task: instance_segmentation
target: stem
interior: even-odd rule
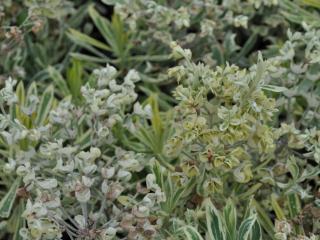
[[[190,154],[185,151],[183,151],[181,152],[191,160],[195,159],[190,155]]]
[[[292,121],[292,115],[291,110],[292,112],[291,107],[291,98],[288,99],[287,108],[287,122],[290,124]]]
[[[77,236],[70,231],[71,230],[66,229],[66,231],[71,240],[74,240],[74,236],[75,237]]]
[[[78,225],[72,218],[65,209],[61,207],[60,210],[61,208],[61,210],[66,216],[74,226],[77,226]]]
[[[172,171],[176,170],[175,169],[171,164],[166,161],[166,159],[159,154],[155,155],[157,156],[157,159],[159,162],[161,164],[169,170]]]
[[[93,225],[93,229],[95,229],[99,219],[105,207],[106,202],[106,198],[104,196],[101,204],[101,208],[100,206],[98,217],[99,216],[96,220]]]
[[[87,227],[88,223],[88,214],[87,207],[87,203],[81,203],[82,213],[85,219],[85,227]]]

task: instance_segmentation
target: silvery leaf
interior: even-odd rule
[[[59,185],[58,184],[57,180],[52,178],[53,179],[46,179],[41,181],[37,181],[37,183],[41,188],[46,189],[50,189],[55,188]]]

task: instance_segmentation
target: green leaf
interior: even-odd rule
[[[303,24],[301,23],[305,22],[316,27],[320,26],[319,21],[319,15],[315,13],[317,12],[308,11],[305,9],[301,7],[293,1],[285,0],[281,0],[283,1],[279,1],[279,4],[282,9],[281,13],[285,16],[288,20],[298,24]],[[310,5],[312,5],[315,7],[317,7],[312,4],[313,1],[306,0],[305,4],[311,3]]]
[[[45,121],[47,117],[52,106],[53,101],[54,97],[54,89],[52,85],[50,85],[44,92],[41,99],[40,104],[38,108],[36,120],[35,121],[37,126],[41,126]]]
[[[301,205],[297,194],[296,193],[292,193],[288,195],[288,204],[290,217],[293,218],[299,214],[301,210]]]
[[[128,31],[125,27],[124,23],[118,14],[113,14],[112,16],[112,20],[111,25],[112,23],[112,29],[114,33],[116,43],[118,44],[119,57],[123,58],[125,54],[126,56],[128,52],[131,47],[132,47],[129,41],[128,35]]]
[[[75,143],[76,144],[80,146],[80,149],[84,149],[89,146],[90,146],[91,142],[91,136],[92,132],[90,129],[87,131],[78,138]]]
[[[257,40],[257,33],[255,33],[251,35],[248,39],[235,58],[235,61],[237,61],[241,59],[241,58],[246,56],[251,50],[254,47]]]
[[[25,207],[23,200],[20,200],[19,204],[17,208],[17,216],[18,220],[15,223],[15,229],[14,234],[12,240],[21,240],[23,239],[20,234],[19,232],[20,230],[24,225],[24,218],[22,217],[21,216],[24,211]]]
[[[256,219],[256,214],[254,214],[244,220],[241,224],[238,233],[238,240],[247,240],[252,230],[254,223],[255,225]]]
[[[186,237],[187,240],[203,240],[202,236],[200,234],[194,227],[190,226],[186,226],[179,229],[179,230],[183,232]]]
[[[289,170],[294,180],[297,180],[299,176],[299,168],[294,157],[292,157],[288,160],[287,165],[287,167]]]
[[[27,99],[29,99],[32,95],[37,96],[38,96],[37,87],[36,82],[32,82],[27,91]]]
[[[236,34],[229,32],[225,35],[223,43],[224,55],[227,57],[225,58],[230,58],[234,52],[235,52],[240,48],[237,44],[235,40]]]
[[[205,205],[206,213],[207,229],[210,240],[225,240],[225,230],[223,226],[221,216],[217,209],[214,206],[209,199],[206,199],[204,203]]]
[[[152,116],[151,120],[153,129],[156,134],[156,136],[161,137],[163,130],[163,126],[162,121],[160,115],[159,107],[158,106],[157,97],[156,95],[152,95],[150,98],[150,103],[152,110]]]
[[[68,88],[67,84],[65,80],[62,76],[59,71],[57,71],[54,67],[50,66],[49,65],[48,70],[49,75],[63,95],[63,96],[67,96],[71,93],[70,92]]]
[[[69,87],[70,90],[72,94],[73,98],[77,98],[82,95],[81,94],[82,79],[83,71],[83,67],[80,61],[75,59],[73,59],[72,62],[72,67],[68,69],[67,74],[67,80]]]
[[[235,240],[236,238],[237,216],[236,209],[232,201],[233,200],[228,199],[227,203],[223,210],[223,213],[226,226],[226,236],[228,240]]]
[[[183,195],[185,189],[183,188],[185,187],[180,187],[182,188],[178,188],[174,193],[172,197],[170,197],[170,211],[172,211],[178,206],[180,199]]]
[[[265,211],[256,200],[254,200],[253,198],[252,203],[257,212],[258,216],[259,223],[260,223],[263,228],[267,233],[268,234],[270,239],[275,239],[274,236],[274,226],[268,215]]]
[[[104,57],[103,58],[101,57],[95,57],[88,55],[80,53],[76,53],[72,52],[71,54],[70,52],[70,56],[74,59],[82,61],[90,62],[101,63],[106,63],[112,61],[108,58]]]
[[[262,240],[262,233],[260,225],[258,221],[255,221],[255,222],[252,229],[251,239],[254,240]]]
[[[121,4],[126,2],[123,0],[102,0],[103,3],[107,5],[115,5],[117,3]]]
[[[152,171],[153,173],[156,177],[156,183],[161,187],[159,188],[163,189],[163,174],[161,170],[161,166],[160,166],[159,162],[156,161],[153,165],[152,167]]]
[[[287,91],[285,90],[289,90],[286,88],[281,86],[269,85],[265,85],[261,88],[267,91],[278,92],[276,93]]]
[[[2,230],[3,233],[7,227],[8,223],[7,225],[7,221],[0,221],[0,234]],[[0,236],[1,238],[1,233]]]
[[[14,105],[10,106],[10,118],[13,122],[17,117],[17,113],[16,115],[17,111],[16,112],[17,107],[16,109],[17,104],[12,104]]]
[[[265,67],[266,67],[264,62],[263,59],[261,52],[258,52],[258,61],[256,65],[256,74],[254,78],[253,77],[249,83],[250,90],[255,90],[261,81],[263,76],[265,72]]]
[[[21,117],[21,114],[20,107],[25,105],[25,91],[23,81],[20,81],[18,85],[16,90],[16,94],[18,98],[19,103],[15,105],[15,108],[10,109],[11,113],[11,116],[13,119],[18,117],[19,121],[23,122],[23,117]]]
[[[10,215],[12,208],[14,202],[16,197],[16,192],[19,186],[20,182],[20,178],[17,178],[13,184],[11,186],[9,190],[0,203],[0,216],[4,218],[8,218]]]
[[[302,0],[302,2],[303,4],[318,8],[320,9],[320,1],[318,0]]]
[[[18,98],[19,102],[22,106],[25,104],[25,91],[23,81],[20,81],[16,89],[16,94]]]
[[[152,111],[151,123],[153,131],[153,135],[154,135],[153,139],[155,143],[154,144],[154,149],[153,149],[156,153],[161,154],[162,151],[164,146],[164,141],[163,136],[164,132],[163,123],[161,118],[158,104],[157,97],[155,94],[153,94],[149,97],[148,102],[150,103]]]
[[[299,176],[298,182],[302,182],[306,180],[306,179],[310,179],[316,177],[320,175],[320,169],[315,167],[308,169],[304,169],[300,177]]]
[[[288,202],[289,214],[291,219],[293,219],[300,214],[301,210],[301,205],[300,200],[297,194],[295,193],[290,193],[287,197]],[[296,234],[302,234],[303,232],[303,227],[300,225],[294,225],[294,230]]]
[[[286,219],[285,218],[285,216],[282,210],[277,201],[276,196],[275,194],[271,194],[271,204],[273,208],[274,212],[275,211],[277,218],[277,219],[282,220]]]
[[[111,50],[114,51],[116,54],[117,55],[119,54],[119,50],[118,47],[112,28],[111,24],[109,20],[101,16],[100,15],[94,8],[94,5],[91,5],[88,10],[89,14],[95,25],[98,29],[102,35],[111,47],[110,51]]]
[[[152,132],[148,131],[149,130],[145,127],[140,127],[138,131],[135,133],[135,137],[139,139],[139,141],[147,146],[150,150],[151,151],[155,151],[156,145],[154,141],[153,135]]]
[[[225,64],[225,60],[224,55],[221,49],[217,46],[215,47],[214,47],[212,51],[212,55],[213,59],[217,62],[217,65],[223,65]]]
[[[166,61],[170,60],[172,56],[171,54],[164,54],[162,55],[141,55],[131,56],[127,58],[131,61],[134,61],[140,62],[146,61],[159,62]]]
[[[27,96],[25,105],[26,107],[30,107],[30,106],[35,103],[34,102],[30,100],[32,99],[31,96],[35,96],[38,97],[37,87],[36,82],[32,82],[27,91]],[[32,126],[32,122],[30,118],[30,124],[28,125]],[[31,117],[34,118],[34,115]]]
[[[103,17],[95,10],[94,5],[91,5],[88,10],[89,14],[93,21],[95,25],[103,36],[110,46],[113,52],[116,56],[120,58],[122,65],[126,59],[128,52],[131,47],[131,45],[128,40],[128,34],[125,28],[124,24],[119,16],[115,14],[112,17],[112,23],[107,19]]]
[[[69,29],[69,33],[67,33],[68,37],[73,41],[78,44],[85,47],[85,46],[90,45],[107,51],[111,51],[112,49],[107,45],[93,38],[74,29]]]
[[[240,199],[245,199],[254,195],[256,191],[258,191],[262,185],[261,183],[257,183],[255,184],[249,188],[246,192],[239,194],[238,197]]]

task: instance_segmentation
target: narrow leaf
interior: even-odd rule
[[[17,178],[13,184],[11,186],[9,190],[0,203],[0,216],[4,218],[8,218],[10,215],[12,207],[16,197],[16,192],[19,186],[20,182],[20,178]]]
[[[20,200],[19,204],[17,208],[17,217],[18,219],[16,223],[15,224],[15,229],[12,240],[23,240],[23,239],[19,232],[20,230],[24,225],[24,218],[22,217],[21,216],[24,211],[25,206],[23,200]]]
[[[76,43],[80,45],[85,45],[89,44],[90,45],[107,51],[111,51],[111,48],[107,45],[93,38],[74,29],[70,29],[68,34],[67,34],[70,39]]]
[[[106,63],[112,61],[108,58],[95,57],[93,56],[80,53],[76,53],[72,52],[71,54],[70,52],[70,56],[75,59],[78,60],[90,62],[102,63]]]
[[[269,85],[265,85],[261,88],[268,91],[277,92],[277,93],[287,91],[285,90],[289,90],[286,88],[281,86]]]
[[[254,195],[256,191],[258,191],[262,185],[261,183],[256,183],[256,184],[252,186],[245,192],[238,195],[239,200],[240,199],[244,199],[249,198],[249,197]]]
[[[32,95],[37,96],[38,96],[37,87],[36,83],[34,82],[32,82],[28,89],[27,94],[27,99],[29,99]]]
[[[262,233],[260,225],[258,221],[255,221],[255,222],[252,229],[251,239],[254,240],[262,240]]]
[[[301,205],[297,194],[293,193],[292,193],[288,195],[288,205],[289,209],[290,217],[293,218],[299,214],[301,210]]]
[[[194,227],[190,226],[186,226],[180,229],[184,234],[185,235],[187,240],[203,240],[202,236],[200,234]]]
[[[50,66],[49,65],[48,70],[49,75],[59,89],[63,95],[63,96],[67,96],[71,93],[70,92],[68,88],[67,84],[65,80],[62,76],[59,71],[57,71],[54,67]]]
[[[70,91],[71,91],[73,98],[76,98],[80,96],[81,94],[80,89],[81,91],[82,81],[83,67],[80,61],[75,59],[73,59],[72,62],[72,67],[68,69],[67,74],[67,79]]]
[[[224,227],[223,227],[221,218],[220,214],[216,208],[214,206],[209,199],[206,199],[205,202],[206,215],[207,227],[209,229],[207,229],[210,240],[224,240],[225,238]]]
[[[50,85],[44,92],[41,99],[40,104],[38,108],[36,120],[36,124],[37,126],[41,126],[45,121],[47,117],[52,106],[52,104],[54,96],[54,89],[52,85]]]
[[[257,40],[257,33],[255,33],[251,35],[248,39],[244,45],[241,49],[239,53],[236,57],[236,61],[237,61],[243,57],[245,57],[253,48],[254,47]]]
[[[271,196],[271,204],[273,208],[274,212],[275,210],[276,215],[279,220],[284,220],[285,218],[285,216],[282,210],[277,201],[276,196],[277,195],[273,194]]]
[[[303,3],[310,6],[315,7],[319,9],[320,9],[320,1],[318,0],[302,0]]]
[[[25,91],[23,81],[20,81],[18,85],[16,90],[16,94],[18,98],[19,102],[22,106],[25,104]]]
[[[226,236],[228,240],[235,240],[236,238],[236,232],[237,218],[236,209],[233,203],[230,199],[228,199],[227,204],[224,208],[223,213],[226,226]]]
[[[84,149],[89,146],[90,146],[91,138],[92,131],[90,129],[87,131],[78,138],[75,143],[76,144],[80,146],[80,149]]]
[[[252,202],[254,207],[255,207],[256,211],[257,211],[258,217],[259,222],[263,228],[267,233],[268,234],[270,239],[275,239],[274,236],[274,226],[268,215],[265,211],[259,204],[257,201],[253,200]]]
[[[288,196],[288,205],[290,218],[293,219],[300,214],[301,210],[301,203],[299,198],[297,194],[295,193],[290,193]],[[300,225],[296,225],[295,223],[294,228],[294,230],[296,234],[302,234],[303,232],[304,231],[302,226]]]
[[[240,226],[238,234],[238,240],[247,240],[252,230],[254,224],[256,220],[256,214],[253,214],[248,218],[243,221]]]
[[[112,28],[111,24],[109,20],[101,16],[100,15],[94,8],[94,5],[90,6],[88,11],[90,16],[93,21],[95,25],[98,29],[102,35],[111,47],[111,49],[117,54],[115,55],[119,55],[119,51],[118,47]]]
[[[212,55],[213,59],[217,62],[217,65],[223,65],[225,64],[225,60],[224,55],[221,49],[217,46],[215,47],[214,47],[212,51]]]

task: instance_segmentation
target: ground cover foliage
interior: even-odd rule
[[[319,240],[320,234],[320,2],[316,0],[99,0],[2,0],[0,6],[0,239],[28,240],[55,239],[88,240],[92,239],[249,240]]]

